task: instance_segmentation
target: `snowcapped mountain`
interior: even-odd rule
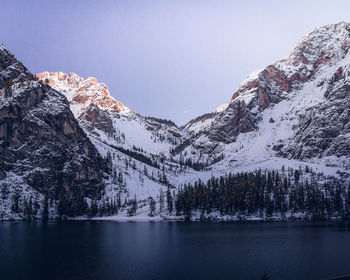
[[[212,172],[219,174],[235,169],[256,168],[276,162],[294,166],[299,164],[314,163],[322,170],[326,166],[332,165],[344,171],[349,168],[349,110],[347,105],[349,101],[347,73],[350,47],[349,24],[343,22],[318,28],[301,39],[288,58],[284,58],[265,68],[254,72],[240,84],[229,103],[219,106],[215,112],[202,115],[188,122],[184,127],[178,128],[174,123],[153,118],[142,117],[111,97],[106,86],[102,86],[93,78],[83,79],[74,74],[52,73],[38,73],[37,78],[65,94],[70,102],[71,107],[81,125],[89,135],[106,143],[129,149],[138,148],[147,154],[162,155],[179,163],[188,160],[200,163],[204,166],[211,166]],[[120,104],[120,110],[115,110],[101,106],[101,98],[112,104]]]
[[[134,112],[111,96],[107,86],[103,83],[99,83],[96,79],[91,77],[86,79],[80,77],[73,73],[65,74],[60,72],[54,73],[43,72],[36,75],[36,79],[49,85],[66,96],[69,102],[72,111],[82,127],[90,134],[106,142],[121,146],[128,149],[136,147],[151,153],[157,154],[162,153],[168,153],[170,148],[174,145],[179,144],[182,140],[182,135],[177,127],[173,122],[165,120],[149,117],[144,117]]]
[[[289,56],[253,73],[239,85],[228,104],[221,105],[213,112],[197,117],[181,128],[171,121],[140,115],[112,97],[106,85],[91,77],[84,79],[73,73],[67,74],[42,72],[34,77],[2,47],[0,51],[0,88],[0,138],[3,157],[0,161],[0,182],[8,184],[14,177],[29,188],[35,188],[41,197],[50,183],[56,191],[62,184],[68,194],[73,192],[71,186],[80,190],[79,200],[83,197],[92,210],[101,192],[102,197],[97,204],[103,209],[118,197],[126,206],[136,196],[142,210],[147,205],[149,197],[157,197],[157,203],[161,204],[159,194],[169,188],[174,189],[188,183],[193,183],[198,179],[205,180],[230,173],[246,172],[257,170],[280,170],[282,166],[291,170],[311,170],[320,175],[317,180],[324,183],[326,176],[332,176],[344,182],[349,181],[350,159],[350,24],[344,22],[319,28],[302,38]],[[96,182],[98,187],[92,189],[91,182]],[[19,124],[12,120],[13,115]]]
[[[235,168],[242,165],[255,164],[280,157],[311,162],[326,162],[342,168],[349,168],[350,143],[349,132],[349,100],[350,100],[348,75],[349,71],[350,24],[343,22],[338,24],[325,26],[317,29],[302,38],[290,56],[251,74],[247,79],[242,82],[234,93],[229,104],[224,110],[195,119],[185,126],[192,133],[191,141],[187,141],[187,145],[175,151],[193,155],[197,159],[204,159],[213,155],[224,154],[227,159],[224,166]]]
[[[171,121],[150,117],[145,117],[133,111],[111,96],[106,85],[100,83],[94,78],[83,79],[75,74],[53,73],[44,72],[36,75],[36,79],[50,86],[65,95],[77,120],[101,155],[108,160],[112,170],[110,178],[106,180],[106,186],[103,201],[109,201],[118,197],[123,201],[133,199],[136,194],[138,200],[145,201],[151,196],[156,197],[162,189],[165,192],[168,185],[177,186],[177,174],[185,167],[171,160],[170,151],[184,141],[184,136],[180,129]]]

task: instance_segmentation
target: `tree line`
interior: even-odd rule
[[[214,212],[224,215],[237,216],[241,217],[242,215],[255,216],[266,218],[276,215],[282,218],[294,218],[301,217],[313,219],[327,219],[333,217],[349,218],[350,214],[350,190],[349,186],[332,177],[324,178],[322,183],[318,183],[321,175],[313,172],[307,166],[305,170],[297,169],[290,169],[287,171],[282,168],[282,172],[278,171],[264,171],[258,170],[254,172],[244,172],[236,174],[230,174],[217,178],[213,177],[205,183],[199,180],[193,184],[186,184],[178,190],[175,200],[175,205],[176,215],[183,215],[186,219],[190,219],[195,210],[200,213],[202,219]]]

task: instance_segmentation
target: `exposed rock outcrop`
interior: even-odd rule
[[[342,66],[334,73],[327,84],[328,88],[324,94],[325,98],[324,102],[305,111],[300,117],[296,134],[291,141],[280,150],[279,155],[290,158],[299,159],[307,159],[315,157],[335,156],[340,157],[350,157],[350,80],[348,77],[350,73],[349,64],[344,65],[345,71]]]
[[[128,113],[132,111],[123,104],[113,98],[110,94],[107,85],[98,82],[96,78],[91,77],[84,79],[73,73],[66,74],[61,72],[44,72],[36,74],[35,78],[49,85],[53,88],[62,93],[67,97],[69,102],[72,107],[75,117],[77,118],[83,113],[85,114],[84,110],[92,104],[98,107],[102,110],[106,110],[111,112],[124,113]]]
[[[99,198],[104,188],[104,172],[108,170],[106,164],[81,128],[70,110],[67,99],[60,93],[43,83],[35,80],[32,74],[2,46],[0,46],[0,167],[0,180],[5,177],[8,171],[22,177],[27,184],[37,191],[50,197],[50,199],[64,201],[64,206],[60,208],[61,214],[77,215],[83,213],[82,204],[84,197]]]

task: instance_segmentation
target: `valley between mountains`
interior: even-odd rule
[[[350,215],[350,24],[343,22],[317,28],[302,38],[289,56],[251,74],[238,87],[226,105],[218,105],[218,110],[197,117],[183,126],[178,126],[172,121],[141,115],[112,97],[106,85],[91,77],[85,79],[73,73],[49,72],[33,74],[4,47],[0,44],[0,220],[83,218],[127,220],[278,220],[301,219],[348,219]]]

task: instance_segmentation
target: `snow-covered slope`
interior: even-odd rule
[[[344,168],[349,168],[350,147],[349,120],[350,84],[348,79],[350,56],[349,51],[350,47],[349,24],[342,22],[338,24],[325,26],[317,29],[302,38],[289,57],[252,73],[236,90],[229,105],[224,110],[207,115],[211,117],[196,122],[192,121],[186,126],[194,132],[186,146],[182,145],[181,149],[175,149],[178,153],[189,154],[196,160],[203,160],[222,153],[225,155],[225,166],[237,166],[253,164],[281,157],[311,162],[326,162]]]

